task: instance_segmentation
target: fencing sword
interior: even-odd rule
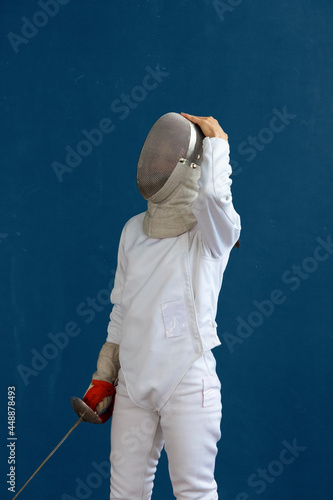
[[[97,424],[103,423],[97,413],[93,410],[81,399],[77,397],[73,397],[69,400],[73,409],[79,418],[56,446],[35,471],[12,499],[15,500],[25,488],[28,484],[46,463],[57,450],[61,445],[67,438],[78,426],[81,422],[85,422]]]

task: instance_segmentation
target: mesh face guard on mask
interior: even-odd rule
[[[143,197],[147,200],[157,193],[164,185],[171,175],[178,163],[182,158],[188,161],[192,167],[201,165],[202,159],[202,143],[204,136],[199,126],[193,123],[178,113],[171,112],[164,115],[157,120],[151,129],[145,141],[140,154],[137,167],[137,183],[139,190]]]

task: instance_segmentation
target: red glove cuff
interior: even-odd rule
[[[114,385],[108,382],[99,380],[92,380],[93,387],[88,390],[83,399],[86,404],[95,411],[98,404],[106,397],[111,397],[111,401],[109,405],[103,413],[98,416],[104,424],[111,416],[113,412],[114,403],[115,399],[116,389]]]

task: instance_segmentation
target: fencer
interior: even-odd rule
[[[113,411],[111,430],[111,499],[126,500],[149,500],[152,494],[155,472],[162,448],[166,450],[174,496],[179,500],[216,500],[218,496],[214,470],[222,416],[221,385],[216,372],[216,362],[211,350],[220,344],[215,321],[218,297],[231,249],[237,244],[241,228],[240,217],[233,207],[231,187],[228,137],[214,117],[201,117],[180,113],[166,113],[153,125],[142,148],[137,167],[137,186],[148,203],[146,212],[136,215],[125,224],[120,238],[116,276],[111,296],[112,308],[106,341],[101,349],[92,381],[83,400],[99,413],[108,408],[101,416],[106,420]]]

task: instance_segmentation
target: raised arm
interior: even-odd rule
[[[199,181],[199,192],[198,197],[193,206],[193,212],[197,220],[203,236],[205,249],[213,258],[219,258],[233,247],[238,240],[241,228],[240,217],[233,207],[231,189],[232,180],[230,178],[232,171],[229,162],[229,155],[230,151],[227,134],[222,129],[217,120],[212,117],[199,117],[182,113],[189,120],[199,125],[206,137],[203,142],[203,159],[201,167],[201,175]]]

